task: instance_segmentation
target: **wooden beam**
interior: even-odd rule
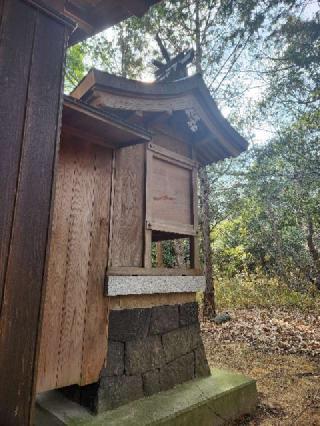
[[[172,115],[172,112],[168,111],[162,111],[164,112],[155,113],[151,113],[151,117],[150,115],[144,122],[144,125],[149,128],[156,125],[165,123],[168,119],[169,120]]]
[[[80,131],[77,128],[68,126],[69,125],[63,125],[62,129],[62,133],[67,137],[72,138],[76,140],[78,139],[90,143],[100,145],[105,147],[114,148],[114,144],[112,144],[110,140],[109,140],[92,135],[92,133],[84,131]]]
[[[78,26],[85,31],[88,35],[93,34],[95,29],[91,22],[90,24],[88,19],[89,13],[84,13],[81,9],[77,7],[73,4],[69,2],[67,2],[67,3],[64,10],[64,14],[71,19],[76,22],[77,22]]]
[[[122,0],[123,4],[123,5],[126,9],[130,11],[130,13],[134,15],[139,17],[143,16],[148,9],[149,6],[145,0]]]
[[[188,235],[193,236],[197,234],[197,230],[195,229],[194,225],[186,225],[178,223],[172,223],[164,222],[164,223],[153,221],[154,222],[148,221],[147,224],[147,229],[152,230],[165,232],[183,235],[190,236]]]
[[[1,0],[2,11],[0,25],[0,86],[1,90],[0,107],[0,203],[1,207],[0,224],[0,299],[0,414],[1,424],[8,426],[25,426],[31,424],[35,390],[37,362],[37,351],[45,288],[47,248],[50,234],[51,212],[56,155],[59,140],[62,99],[63,69],[66,40],[66,26],[51,14],[20,0]]]
[[[179,166],[185,167],[191,170],[193,168],[197,167],[197,162],[185,156],[175,153],[172,151],[154,144],[153,143],[149,143],[148,145],[148,149],[154,153],[155,153],[156,157],[160,158],[164,158],[167,161],[171,163],[181,165]]]
[[[128,267],[112,267],[107,270],[107,276],[119,276],[123,275],[142,276],[199,276],[203,275],[202,271],[199,269],[175,268],[150,268]]]

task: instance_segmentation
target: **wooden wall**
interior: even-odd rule
[[[74,384],[87,384],[97,381],[105,359],[106,354],[108,307],[108,299],[103,296],[104,276],[107,263],[112,159],[112,151],[97,145],[89,144],[67,137],[63,137],[59,161],[51,245],[48,269],[48,277],[40,352],[37,392]]]
[[[193,158],[192,157],[191,145],[186,142],[181,136],[176,134],[173,129],[168,126],[161,126],[159,123],[153,130],[154,134],[152,139],[152,143],[156,144],[173,152],[178,154],[183,155],[189,158]]]
[[[106,356],[108,306],[110,299],[103,296],[103,285],[106,266],[113,267],[143,267],[145,224],[145,161],[146,146],[142,144],[116,150],[113,155],[111,150],[79,140],[67,133],[63,137],[59,160],[52,233],[48,270],[48,278],[39,363],[37,392],[75,384],[85,385],[97,381]],[[185,213],[185,204],[190,203],[189,175],[180,177],[178,172],[166,182],[161,175],[155,179],[162,189],[170,192],[170,183],[177,184],[182,193],[182,200],[181,221],[191,223],[190,211]],[[137,297],[128,304],[157,303]],[[107,239],[110,225],[110,248]],[[166,303],[171,300],[171,296],[164,296]],[[190,171],[182,169],[182,173]]]
[[[145,146],[141,144],[125,148],[116,151],[114,185],[114,191],[111,234],[110,266],[143,266],[144,235],[145,223],[145,215],[144,211],[145,201]]]
[[[161,158],[153,157],[152,164],[152,173],[150,181],[150,191],[151,195],[150,206],[152,221],[171,224],[186,225],[193,225],[192,194],[192,170],[171,163]]]
[[[37,340],[40,321],[46,253],[56,152],[59,139],[59,117],[60,119],[64,55],[67,32],[63,23],[20,0],[0,0],[0,189],[0,384],[0,423],[9,426],[28,425],[31,421],[32,412]]]

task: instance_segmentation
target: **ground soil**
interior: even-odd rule
[[[232,320],[222,325],[217,325],[208,321],[202,323],[203,337],[210,366],[224,368],[243,373],[257,380],[259,403],[255,414],[241,419],[233,425],[282,425],[311,426],[320,425],[320,341],[319,337],[320,327],[319,317],[317,313],[309,313],[305,315],[300,312],[284,312],[280,310],[271,311],[254,309],[256,310],[240,310],[230,312]]]

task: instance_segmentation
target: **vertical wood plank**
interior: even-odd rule
[[[2,27],[4,15],[4,6],[5,0],[0,0],[0,34],[2,34],[2,30],[3,26]]]
[[[51,198],[61,102],[61,94],[65,45],[65,28],[45,15],[36,11],[36,28],[32,22],[33,9],[26,8],[22,17],[21,8],[26,5],[18,0],[10,0],[5,5],[11,12],[8,22],[8,31],[13,33],[4,41],[4,49],[1,53],[1,78],[6,88],[7,105],[1,105],[1,115],[15,111],[7,130],[1,126],[1,145],[6,144],[5,139],[8,135],[14,144],[13,151],[1,151],[1,162],[6,163],[15,170],[20,169],[16,188],[11,187],[4,200],[5,228],[13,215],[10,243],[4,287],[0,324],[0,383],[0,414],[1,422],[7,426],[27,425],[31,422],[36,355],[36,349],[43,288],[43,281],[50,214]],[[29,31],[34,31],[33,48],[31,53],[27,44],[28,55],[25,55],[15,42],[7,54],[15,58],[12,71],[16,72],[14,78],[4,64],[7,50],[13,38],[18,38],[22,44],[22,38],[29,39]],[[13,103],[20,104],[13,94],[13,88],[20,78],[25,81],[31,63],[27,92],[23,86],[18,97],[26,111],[17,110]],[[10,193],[15,190],[14,213]],[[21,120],[25,122],[21,132]],[[20,25],[14,24],[19,17]]]
[[[69,212],[69,226],[68,249],[66,260],[65,282],[62,319],[61,320],[61,332],[58,357],[57,380],[57,387],[62,387],[74,383],[78,383],[81,373],[82,347],[85,316],[86,298],[88,282],[88,267],[90,255],[92,224],[92,215],[94,199],[95,183],[93,170],[94,154],[90,146],[77,142],[77,146],[74,150],[74,160],[75,164],[73,182],[71,208]]]
[[[24,120],[28,87],[36,14],[33,9],[18,1],[1,1],[1,7],[2,11],[0,33],[0,132],[1,136],[0,143],[1,150],[0,161],[0,204],[1,208],[0,221],[0,312],[2,302],[5,274],[8,256],[18,175],[24,124]]]
[[[48,270],[45,301],[44,302],[44,310],[40,343],[40,350],[38,368],[37,392],[41,392],[47,390],[56,388],[57,378],[58,358],[62,321],[62,315],[66,274],[66,269],[69,243],[68,245],[70,221],[69,213],[71,209],[74,173],[75,165],[74,164],[75,146],[62,138],[61,149],[60,149],[57,175],[51,240],[49,253]]]
[[[94,184],[95,188],[94,193],[94,202],[92,210],[91,242],[90,245],[90,256],[88,260],[88,282],[86,302],[86,309],[83,341],[82,356],[81,383],[83,385],[98,381],[100,373],[106,359],[107,345],[108,305],[108,298],[104,297],[104,277],[107,264],[108,250],[109,217],[110,209],[111,180],[112,166],[112,151],[98,146],[94,146],[95,156],[94,171],[95,175]]]
[[[103,294],[104,278],[108,255],[108,242],[112,162],[112,151],[102,147],[88,144],[71,138],[63,138],[62,148],[60,153],[52,235],[49,262],[48,280],[44,312],[37,388],[38,392],[74,384],[88,384],[98,380],[106,357],[107,343],[108,301]]]
[[[108,254],[107,269],[111,267],[112,265],[112,239],[113,233],[114,213],[115,193],[116,179],[116,156],[117,158],[116,150],[112,150],[112,163],[111,184],[111,197],[110,202],[109,217],[109,221],[108,250]]]
[[[145,200],[144,191],[145,160],[144,145],[141,144],[120,149],[116,151],[116,165],[115,186],[111,243],[111,256],[112,266],[142,266],[143,262],[144,219],[144,204]]]

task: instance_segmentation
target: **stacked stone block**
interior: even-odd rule
[[[210,374],[200,333],[197,302],[178,305],[169,305],[143,309],[132,309],[111,311],[109,321],[109,332],[107,366],[102,372],[100,382],[94,399],[95,411],[100,412],[115,408],[128,402],[137,399],[171,388],[180,383]]]

